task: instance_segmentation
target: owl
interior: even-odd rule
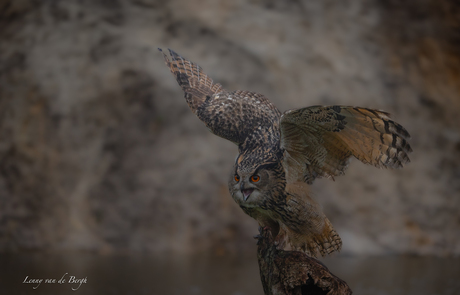
[[[198,65],[169,50],[171,60],[163,53],[165,62],[185,94],[185,99],[191,110],[207,127],[214,134],[230,141],[238,146],[238,153],[229,178],[229,192],[234,200],[246,214],[257,220],[260,226],[270,230],[279,249],[302,251],[312,257],[324,256],[341,249],[341,239],[319,205],[309,194],[309,186],[317,178],[323,177],[332,179],[344,173],[352,156],[364,163],[379,167],[399,168],[410,161],[408,155],[412,150],[407,140],[411,137],[404,127],[392,120],[386,112],[365,108],[345,106],[314,106],[288,111],[281,113],[263,94],[247,91],[228,91],[208,77]]]

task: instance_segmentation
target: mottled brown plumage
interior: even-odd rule
[[[365,108],[338,106],[316,106],[288,111],[282,114],[265,96],[253,92],[224,90],[220,84],[216,84],[204,73],[200,67],[169,50],[172,61],[163,53],[167,65],[184,91],[186,100],[192,110],[214,134],[238,144],[239,153],[229,180],[229,190],[236,203],[249,215],[257,220],[261,226],[270,228],[280,249],[301,250],[314,257],[340,250],[342,242],[318,204],[308,195],[308,186],[318,177],[332,177],[344,174],[351,155],[365,163],[380,167],[399,168],[409,161],[408,155],[412,150],[407,140],[410,136],[403,127],[389,118],[389,113]]]

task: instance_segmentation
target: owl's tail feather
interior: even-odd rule
[[[178,83],[184,91],[186,100],[189,106],[195,114],[199,106],[209,99],[215,94],[220,92],[223,90],[221,85],[217,83],[213,83],[213,80],[205,74],[200,66],[185,59],[170,49],[168,49],[171,57],[171,62],[167,55],[159,48],[158,48],[160,52],[162,52],[167,66],[168,66],[175,77]]]

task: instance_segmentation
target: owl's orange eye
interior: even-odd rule
[[[238,182],[239,182],[240,178],[236,173],[234,176],[235,181]]]
[[[251,178],[251,181],[254,182],[258,182],[260,179],[261,178],[257,175],[253,175]]]

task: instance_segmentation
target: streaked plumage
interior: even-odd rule
[[[244,91],[226,91],[220,84],[216,84],[204,73],[200,67],[169,50],[172,61],[163,53],[167,65],[184,91],[186,100],[189,106],[198,117],[213,133],[238,145],[238,153],[229,182],[229,190],[233,198],[246,213],[257,220],[261,226],[270,228],[280,248],[286,249],[301,250],[312,256],[324,255],[340,250],[342,242],[318,204],[308,195],[308,186],[318,177],[332,177],[344,174],[352,155],[364,163],[380,167],[399,168],[409,161],[408,155],[412,150],[407,141],[409,134],[402,126],[390,119],[388,113],[371,109],[341,106],[314,106],[281,113],[265,96],[254,92]]]

